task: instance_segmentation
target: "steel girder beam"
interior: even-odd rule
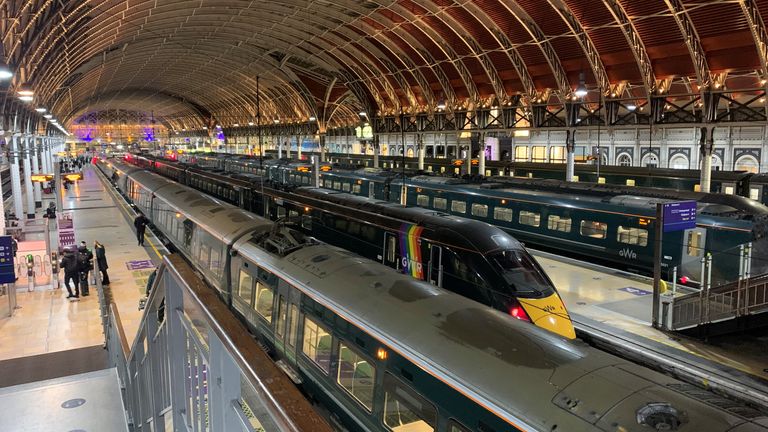
[[[561,96],[563,102],[572,92],[569,81],[556,52],[546,36],[541,29],[524,9],[514,0],[502,0],[501,3],[520,23],[531,36],[542,52],[549,65],[558,87]]]
[[[738,0],[740,6],[748,23],[756,47],[757,53],[761,66],[762,79],[768,79],[768,32],[765,24],[754,0]]]
[[[671,12],[683,37],[688,50],[691,57],[697,78],[699,88],[708,88],[711,82],[711,76],[705,53],[695,28],[681,0],[664,0],[667,6]]]
[[[560,16],[569,28],[583,50],[588,61],[601,92],[605,92],[609,90],[611,86],[605,67],[595,46],[588,34],[570,8],[563,0],[547,0]]]
[[[628,43],[628,45],[634,57],[641,75],[646,92],[648,98],[656,91],[657,87],[656,79],[651,62],[641,38],[623,7],[618,0],[603,0],[603,2],[610,12],[621,29]]]

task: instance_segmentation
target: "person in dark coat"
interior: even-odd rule
[[[78,249],[77,258],[80,285],[83,297],[89,295],[88,277],[89,273],[93,268],[93,253],[88,249],[85,241],[82,241]]]
[[[109,277],[107,271],[108,265],[105,253],[105,247],[100,243],[97,240],[94,244],[94,249],[95,255],[97,262],[99,271],[101,272],[102,280],[102,285],[109,285],[110,283]]]
[[[136,233],[139,246],[144,246],[144,237],[146,226],[149,222],[149,221],[143,214],[139,214],[134,221],[134,225],[136,229]]]
[[[68,294],[67,298],[79,298],[80,291],[79,290],[79,269],[77,257],[71,248],[68,247],[64,249],[62,258],[59,265],[64,271],[64,284],[67,290]],[[71,280],[74,284],[75,292],[73,295],[70,285]]]

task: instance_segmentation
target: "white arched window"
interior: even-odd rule
[[[644,156],[642,160],[642,166],[654,168],[658,167],[658,157],[653,153],[649,153]]]
[[[734,166],[734,170],[739,171],[745,171],[753,173],[757,173],[759,170],[759,163],[757,159],[753,156],[749,155],[744,155],[737,159]]]
[[[723,165],[722,161],[719,156],[713,154],[712,159],[712,170],[721,170],[723,169]]]
[[[414,149],[411,147],[410,146],[407,150],[406,158],[407,157],[411,158],[414,157]]]
[[[632,166],[632,159],[630,155],[626,153],[623,153],[617,156],[617,165],[622,166]]]
[[[676,154],[678,155],[673,156],[669,163],[669,168],[676,169],[689,169],[689,160],[687,156],[680,154]]]

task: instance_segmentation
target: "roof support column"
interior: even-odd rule
[[[297,160],[299,160],[299,162],[302,158],[302,137],[301,135],[297,135]]]
[[[706,92],[703,94],[705,125],[701,128],[700,147],[701,165],[700,192],[709,193],[711,189],[711,180],[712,158],[714,143],[714,133],[715,123],[717,116],[717,109],[720,97],[719,93]]]
[[[479,135],[479,155],[478,153],[479,164],[478,175],[481,177],[485,176],[485,165],[486,167],[485,150],[486,147],[485,142],[485,133],[481,132]]]
[[[423,142],[423,134],[416,134],[416,138],[418,153],[418,169],[422,171],[424,170],[424,162],[426,150],[425,146]]]
[[[700,147],[701,168],[700,191],[705,193],[709,193],[711,189],[712,156],[714,143],[713,133],[715,127],[712,125],[708,125],[701,128]]]
[[[579,103],[571,102],[573,103],[566,103],[565,106],[567,132],[566,139],[566,181],[570,182],[573,181],[575,170],[575,142],[576,126],[578,118]]]
[[[30,161],[32,152],[32,148],[34,145],[34,135],[28,134],[24,138],[23,162],[25,186],[25,191],[27,200],[27,219],[35,219],[35,201],[34,188],[31,179],[32,170]]]
[[[320,155],[320,161],[322,162],[326,162],[326,133],[322,131],[319,135]]]
[[[16,132],[12,138],[11,149],[11,158],[10,162],[11,166],[11,181],[14,209],[14,213],[19,220],[23,220],[23,199],[21,186],[19,162],[20,141],[22,138],[21,132]]]
[[[37,138],[39,137],[33,135],[31,141],[31,148],[32,168],[34,174],[40,174],[40,167],[38,158],[39,152],[39,148],[37,144]],[[35,208],[42,208],[41,183],[36,181],[33,186],[34,186],[34,202]]]

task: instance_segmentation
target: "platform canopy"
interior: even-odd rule
[[[16,73],[9,87],[3,87],[5,116],[16,111],[16,90],[26,84],[34,90],[34,104],[48,108],[65,126],[95,118],[126,119],[147,118],[176,131],[248,124],[256,121],[257,77],[262,123],[316,121],[320,130],[358,122],[361,111],[370,116],[474,110],[480,107],[543,105],[557,107],[572,99],[597,106],[607,99],[623,101],[618,109],[625,113],[646,106],[651,95],[664,95],[666,103],[682,106],[690,102],[689,112],[704,104],[706,91],[728,92],[729,104],[750,103],[764,91],[768,77],[768,33],[765,26],[768,0],[276,0],[80,0],[0,0],[1,59]]]

